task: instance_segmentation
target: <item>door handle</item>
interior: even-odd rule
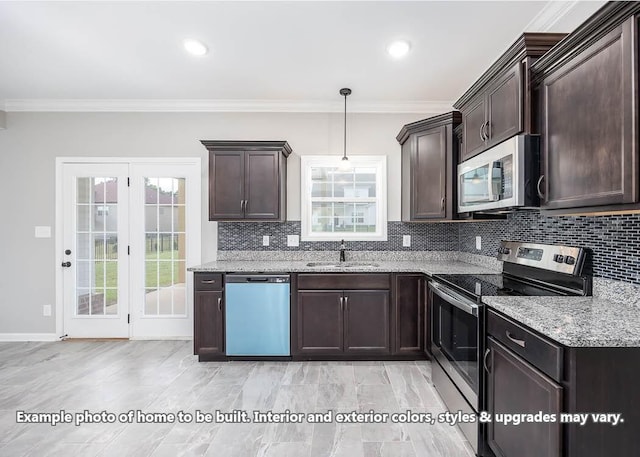
[[[339,298],[340,304],[340,306],[341,312],[344,308],[344,298],[345,297],[341,296]]]
[[[484,131],[484,123],[482,123],[479,128],[479,134],[482,141],[484,142],[486,139],[485,140],[483,129]]]
[[[505,333],[508,339],[514,343],[524,348],[526,347],[526,343],[524,340],[518,339],[511,334],[507,329],[505,332]]]
[[[67,262],[62,262],[61,266],[65,268],[67,268],[71,266],[71,262],[69,261],[65,261]]]
[[[489,131],[490,125],[489,121],[486,121],[483,125],[483,129],[485,140],[485,141],[489,140]]]
[[[491,372],[488,366],[487,361],[488,357],[490,353],[490,349],[488,348],[487,348],[484,355],[483,360],[483,365],[486,372],[490,374]]]
[[[244,200],[241,200],[240,203],[240,211],[243,212],[243,208]]]
[[[217,303],[219,311],[221,311],[221,305],[222,299],[220,296],[217,300]]]
[[[536,188],[539,198],[544,201],[545,199],[545,197],[541,190],[541,187],[540,187],[545,177],[544,173],[543,175],[540,176],[537,182]]]

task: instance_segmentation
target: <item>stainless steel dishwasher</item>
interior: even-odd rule
[[[226,355],[231,356],[290,356],[290,276],[278,274],[228,274],[225,279],[226,335]]]

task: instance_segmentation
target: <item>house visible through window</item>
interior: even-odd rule
[[[302,239],[307,241],[352,240],[386,240],[386,156],[352,156],[349,160],[351,168],[345,171],[339,167],[339,160],[334,156],[301,156],[302,194]]]

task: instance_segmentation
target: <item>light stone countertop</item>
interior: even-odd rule
[[[365,262],[375,264],[376,266],[343,267],[334,265],[328,266],[308,266],[309,261],[269,261],[265,260],[249,261],[238,261],[224,260],[206,263],[202,265],[188,268],[188,271],[201,272],[212,272],[229,273],[233,272],[260,273],[358,273],[364,272],[369,273],[381,272],[388,273],[400,272],[413,273],[423,273],[428,275],[441,274],[494,274],[499,272],[482,266],[455,260],[424,260],[402,261],[387,261],[373,260]]]
[[[485,296],[482,300],[487,305],[557,342],[569,347],[640,347],[640,308],[625,302],[618,302],[596,297],[557,297]]]

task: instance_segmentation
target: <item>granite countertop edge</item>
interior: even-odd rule
[[[308,266],[308,261],[284,261],[280,260],[266,261],[215,261],[188,268],[187,271],[200,272],[235,273],[239,272],[252,273],[391,273],[400,272],[423,273],[428,275],[439,274],[495,274],[500,272],[483,266],[456,260],[422,260],[400,261],[381,261],[375,260],[362,263],[372,263],[376,266],[341,267],[336,265],[324,266]]]
[[[640,347],[640,314],[637,307],[596,297],[519,297],[485,296],[482,301],[489,307],[558,343],[570,348],[603,347]]]

